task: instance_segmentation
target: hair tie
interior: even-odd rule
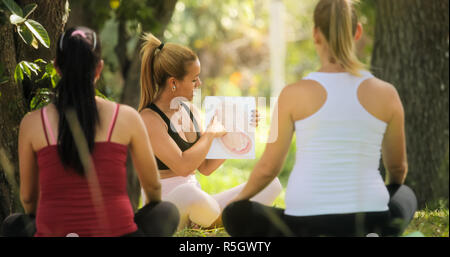
[[[84,31],[80,30],[74,30],[70,36],[74,36],[79,35],[84,38],[87,39],[87,37]],[[94,30],[92,33],[92,46],[93,44],[92,50],[94,51],[96,47],[97,41],[96,34]],[[65,32],[64,31],[60,39],[59,46],[62,51],[63,49],[63,41],[65,34]]]
[[[165,44],[163,43],[161,43],[158,47],[159,50],[162,50]]]
[[[97,42],[96,35],[95,31],[93,31],[93,46],[92,50],[94,51],[96,47]]]
[[[86,39],[87,39],[87,37],[84,31],[78,29],[78,30],[73,31],[71,34],[71,36],[74,36],[79,35]]]
[[[66,32],[63,32],[61,37],[60,40],[59,45],[61,51],[63,48],[63,41],[65,33]]]

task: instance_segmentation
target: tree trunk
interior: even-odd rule
[[[377,16],[372,64],[373,73],[378,77],[391,83],[396,87],[404,103],[409,171],[406,183],[412,187],[416,193],[419,201],[419,205],[422,209],[426,204],[442,198],[448,199],[449,168],[448,164],[449,154],[449,117],[448,113],[449,103],[449,1],[431,0],[376,0]]]
[[[16,56],[16,46],[14,38],[14,33],[13,26],[8,24],[0,26],[0,59],[2,64],[5,68],[5,73],[9,80],[6,84],[0,85],[0,178],[0,222],[12,212],[21,211],[21,205],[18,196],[18,162],[17,149],[18,143],[17,138],[20,121],[26,112],[25,103],[22,94],[22,89],[21,85],[14,82],[14,71],[17,63]],[[10,162],[12,165],[12,170],[8,168]]]
[[[24,96],[24,87],[20,84],[15,83],[14,78],[14,70],[18,62],[22,60],[33,61],[39,58],[50,61],[54,52],[56,40],[59,36],[64,26],[65,0],[35,0],[37,1],[24,0],[19,3],[22,7],[26,4],[33,2],[39,5],[30,18],[39,22],[45,27],[49,34],[51,41],[51,46],[49,50],[41,46],[37,51],[30,46],[25,45],[15,31],[15,27],[7,23],[0,25],[0,59],[5,68],[5,72],[9,79],[7,83],[0,86],[0,197],[0,225],[5,217],[14,212],[19,212],[23,211],[19,198],[18,186],[19,184],[18,147],[18,135],[19,125],[22,118],[29,109],[28,103]],[[11,174],[10,179],[8,180],[8,174]]]

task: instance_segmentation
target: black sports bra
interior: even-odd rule
[[[176,131],[169,119],[154,103],[149,104],[147,107],[153,110],[158,113],[165,122],[167,124],[169,136],[174,140],[181,150],[183,152],[187,150],[193,146],[200,138],[200,131],[197,123],[195,118],[193,114],[187,105],[181,102],[181,104],[188,112],[193,123],[195,128],[197,137],[195,141],[192,143],[190,143],[184,140]],[[166,165],[155,156],[159,170],[165,170],[169,169]]]

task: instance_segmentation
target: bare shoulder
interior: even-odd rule
[[[145,108],[139,112],[139,114],[142,119],[147,126],[151,124],[153,127],[157,126],[161,126],[165,128],[167,128],[167,126],[161,116],[157,113],[151,109],[147,108]]]
[[[280,109],[285,109],[290,113],[293,120],[300,120],[305,118],[311,115],[317,111],[323,104],[326,100],[326,92],[324,88],[317,82],[312,80],[301,80],[297,82],[286,86],[282,91],[278,99],[278,105]]]
[[[122,112],[123,113],[128,116],[135,117],[139,117],[139,114],[137,110],[130,106],[124,104],[120,104],[120,109]]]
[[[291,99],[292,98],[296,99],[301,98],[307,98],[321,90],[323,91],[322,87],[320,87],[318,82],[311,80],[301,80],[297,82],[289,85],[288,85],[284,88],[280,94],[280,97],[287,99]]]
[[[374,99],[378,99],[386,104],[391,104],[399,100],[398,90],[391,84],[378,78],[374,77],[366,80],[360,85],[359,94],[367,95]]]
[[[134,125],[135,125],[141,122],[141,116],[140,116],[138,111],[132,107],[124,104],[120,104],[120,108],[119,112],[121,121],[128,125],[126,126],[128,127]]]
[[[22,131],[31,130],[35,129],[37,125],[42,124],[41,113],[41,109],[39,109],[34,111],[33,111],[26,114],[22,119],[20,125],[20,130]]]

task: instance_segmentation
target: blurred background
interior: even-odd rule
[[[288,85],[299,80],[308,73],[317,69],[319,65],[312,40],[312,16],[316,0],[302,0],[300,5],[296,0],[275,1],[265,0],[184,0],[174,1],[173,9],[167,10],[172,13],[171,21],[165,22],[154,18],[155,7],[142,1],[134,0],[121,1],[117,0],[78,0],[70,2],[70,14],[67,26],[84,24],[94,28],[100,32],[103,45],[103,55],[106,65],[100,85],[100,90],[107,96],[119,101],[128,97],[124,88],[131,79],[130,75],[139,73],[139,67],[131,63],[138,61],[139,39],[143,32],[152,32],[165,42],[176,43],[188,46],[198,54],[202,65],[201,78],[203,82],[202,95],[254,96],[267,97],[271,96],[271,38],[270,24],[274,17],[282,21],[282,26],[276,27],[273,31],[284,31],[284,38],[275,38],[286,53],[283,61],[285,81]],[[361,20],[365,28],[364,38],[358,43],[358,55],[366,64],[370,64],[373,42],[375,9],[372,1],[363,1],[358,7]],[[274,2],[281,3],[284,9],[277,13],[273,11]],[[162,1],[169,5],[168,1]],[[138,90],[133,94],[139,94]]]
[[[201,62],[202,97],[209,95],[267,97],[266,107],[270,107],[269,98],[275,97],[286,84],[294,83],[320,66],[314,47],[312,37],[314,8],[319,0],[77,0],[0,0],[0,220],[13,212],[22,211],[17,187],[19,180],[17,148],[17,135],[20,121],[25,114],[48,103],[58,77],[50,62],[54,57],[55,43],[65,28],[82,25],[95,29],[101,37],[105,67],[98,85],[98,94],[115,101],[137,107],[140,93],[139,85],[141,36],[143,32],[151,32],[164,42],[176,43],[188,46],[196,52]],[[406,182],[416,192],[421,210],[411,229],[427,230],[426,236],[448,236],[449,156],[449,0],[362,0],[356,5],[360,21],[364,28],[364,35],[357,45],[357,55],[376,76],[393,84],[397,89],[405,106],[409,172]],[[245,182],[256,162],[264,150],[264,143],[257,143],[255,160],[228,160],[211,177],[197,176],[203,188],[213,194]],[[23,20],[32,19],[42,24],[48,33],[47,38],[27,42],[20,33],[25,28],[21,19],[11,19],[11,10],[7,8],[13,1],[26,13],[33,12]],[[279,177],[285,187],[295,160],[295,138]],[[135,209],[139,205],[139,185],[129,165],[130,196]],[[265,125],[256,132],[259,138],[268,134]],[[284,194],[275,202],[278,207],[284,207]],[[385,169],[380,162],[381,174]]]

